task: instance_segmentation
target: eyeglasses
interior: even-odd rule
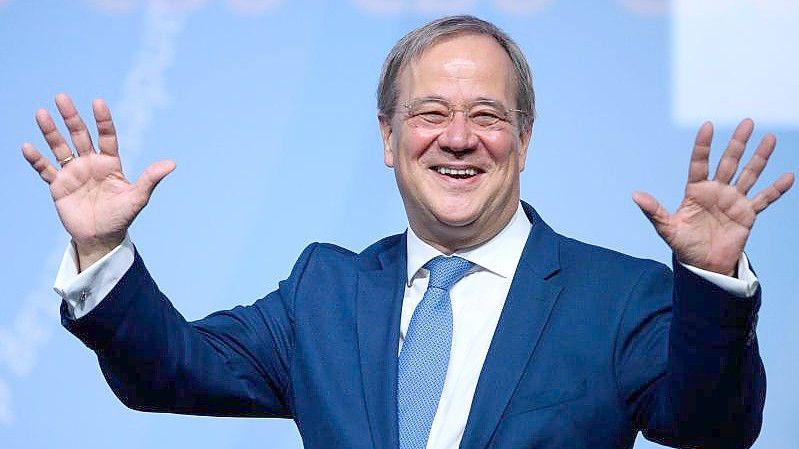
[[[459,107],[454,107],[447,101],[436,98],[421,98],[408,101],[404,104],[408,117],[408,122],[413,126],[434,129],[446,128],[453,119],[456,112],[463,112],[468,122],[476,128],[486,130],[495,128],[500,125],[511,123],[511,113],[527,114],[523,111],[516,109],[507,109],[499,102],[488,100],[475,101]]]

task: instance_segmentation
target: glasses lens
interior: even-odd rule
[[[477,103],[472,106],[469,111],[469,118],[472,123],[480,127],[489,127],[494,125],[501,121],[507,121],[507,115],[503,108],[496,104],[492,103]]]
[[[448,105],[440,101],[428,100],[421,100],[410,103],[408,107],[409,118],[419,125],[430,125],[434,126],[445,125],[449,122],[450,110]]]

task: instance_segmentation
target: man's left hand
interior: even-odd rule
[[[751,119],[745,119],[737,127],[725,151],[720,160],[713,179],[709,179],[709,156],[713,133],[713,125],[709,122],[704,123],[698,131],[691,158],[684,198],[674,214],[670,214],[652,195],[642,192],[634,192],[633,199],[652,223],[659,234],[671,248],[680,262],[707,270],[731,276],[735,274],[738,261],[743,251],[757,214],[764,210],[790,189],[794,181],[794,173],[785,173],[750,199],[747,194],[758,179],[776,145],[776,138],[771,134],[766,135],[760,142],[754,154],[733,183],[732,180],[753,130],[754,124]]]

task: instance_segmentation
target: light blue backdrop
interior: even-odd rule
[[[799,9],[793,1],[583,0],[357,0],[339,1],[223,0],[158,2],[129,0],[57,1],[0,0],[0,288],[0,448],[297,448],[301,446],[291,421],[199,418],[132,412],[117,402],[103,380],[92,353],[60,327],[52,281],[67,239],[53,210],[47,188],[21,158],[18,146],[26,140],[46,150],[32,117],[38,107],[54,110],[51,97],[62,91],[70,93],[86,117],[93,97],[108,99],[117,120],[126,172],[134,179],[150,161],[176,159],[178,170],[165,180],[130,232],[161,287],[189,319],[264,296],[286,275],[302,248],[311,241],[331,241],[358,251],[382,236],[403,231],[406,222],[391,172],[383,166],[373,93],[382,59],[394,42],[408,30],[445,12],[471,12],[500,24],[526,51],[534,70],[539,114],[521,190],[553,227],[571,236],[639,256],[668,262],[671,255],[629,198],[634,189],[648,190],[673,209],[681,197],[692,138],[702,119],[718,120],[718,143],[725,142],[736,119],[750,114],[757,122],[756,138],[768,130],[778,135],[778,149],[764,176],[770,179],[799,167],[799,90],[795,46],[799,36]],[[770,381],[765,420],[758,448],[789,449],[799,441],[799,348],[796,253],[799,248],[799,194],[792,192],[759,219],[747,250],[765,288],[758,334]],[[636,448],[656,447],[641,441]]]

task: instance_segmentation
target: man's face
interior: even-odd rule
[[[516,109],[514,76],[510,58],[492,37],[478,35],[464,35],[444,40],[427,49],[419,59],[408,64],[400,74],[398,86],[398,102],[394,118],[381,118],[385,165],[393,168],[411,227],[420,238],[446,253],[480,244],[497,234],[512,217],[519,203],[519,175],[524,166],[530,132],[520,132],[520,117],[514,113],[509,114],[509,122],[501,121],[494,126],[482,127],[469,120],[466,113],[456,112],[448,124],[430,127],[410,118],[404,105],[425,98],[435,98],[444,101],[460,112],[464,106],[492,101],[506,109]],[[461,169],[460,174],[449,172]]]

